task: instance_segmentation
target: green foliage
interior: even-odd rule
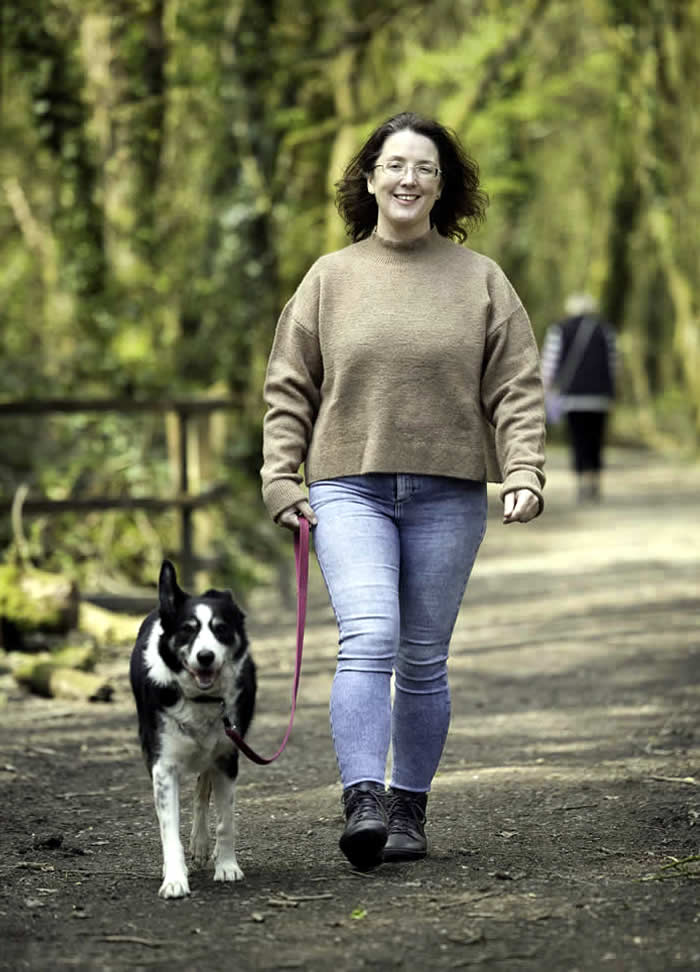
[[[559,314],[566,295],[582,288],[598,296],[621,334],[630,336],[622,395],[625,408],[645,414],[641,435],[670,427],[675,410],[684,415],[673,436],[695,438],[700,420],[698,313],[700,177],[695,93],[700,77],[700,0],[639,4],[626,0],[441,0],[396,4],[394,0],[237,0],[119,0],[7,0],[3,5],[0,182],[0,394],[5,398],[58,395],[198,395],[215,386],[229,392],[239,405],[218,452],[217,474],[231,477],[237,500],[219,512],[213,545],[233,575],[258,580],[257,562],[280,544],[263,520],[257,489],[264,366],[279,309],[317,255],[348,242],[333,206],[333,187],[350,155],[373,126],[397,110],[413,107],[454,127],[478,162],[491,202],[488,222],[469,243],[501,262],[526,302],[538,337]],[[3,422],[2,491],[10,497],[21,481],[54,495],[172,489],[174,475],[162,421],[115,417]],[[176,519],[117,513],[28,522],[29,545],[37,562],[88,576],[152,583],[157,559],[178,546]]]
[[[71,612],[72,591],[70,584],[46,571],[28,568],[13,564],[0,565],[0,617],[9,619],[19,631],[30,631],[39,628],[45,631],[65,631],[66,621]]]

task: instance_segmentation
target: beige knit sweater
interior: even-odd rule
[[[384,472],[438,475],[503,482],[501,494],[525,486],[542,498],[545,424],[538,353],[527,314],[503,271],[490,259],[441,236],[434,229],[416,241],[396,244],[376,235],[316,260],[280,316],[268,365],[264,394],[268,409],[264,422],[262,482],[264,500],[272,517],[306,496],[299,467],[304,463],[306,482],[357,474]]]

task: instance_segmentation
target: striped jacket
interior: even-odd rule
[[[561,411],[605,411],[609,409],[615,396],[615,383],[617,363],[616,341],[614,332],[610,326],[596,315],[580,315],[567,318],[549,328],[546,334],[541,355],[542,378],[546,391],[556,385],[561,375],[565,373],[567,356],[572,352],[580,357],[573,371],[568,377],[567,387],[558,387]],[[586,317],[595,317],[595,326],[581,354],[573,348],[577,332]]]

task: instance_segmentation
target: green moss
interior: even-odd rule
[[[64,631],[73,626],[77,617],[77,592],[73,583],[61,576],[32,568],[22,568],[15,565],[2,565],[0,569],[0,616],[7,618],[21,631]]]

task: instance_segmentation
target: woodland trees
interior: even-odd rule
[[[526,302],[538,337],[559,314],[565,295],[584,288],[597,296],[620,335],[624,361],[622,417],[627,433],[658,443],[675,439],[694,445],[700,425],[700,345],[698,330],[700,131],[696,99],[700,75],[700,0],[306,0],[5,0],[0,8],[0,394],[4,397],[231,394],[237,406],[227,421],[222,460],[248,520],[261,516],[257,502],[262,377],[278,310],[316,256],[347,241],[333,205],[333,184],[358,143],[377,122],[406,106],[439,118],[458,132],[479,164],[491,204],[487,223],[469,243],[501,262]],[[2,422],[1,491],[10,497],[21,481],[59,496],[82,490],[136,489],[168,480],[166,434],[157,418],[134,430],[133,416]],[[34,524],[30,541],[35,559],[55,563],[57,546],[72,564],[99,559],[149,581],[163,542],[163,530],[143,521],[137,531],[116,515],[64,525]],[[145,536],[162,538],[152,558],[144,556]]]

